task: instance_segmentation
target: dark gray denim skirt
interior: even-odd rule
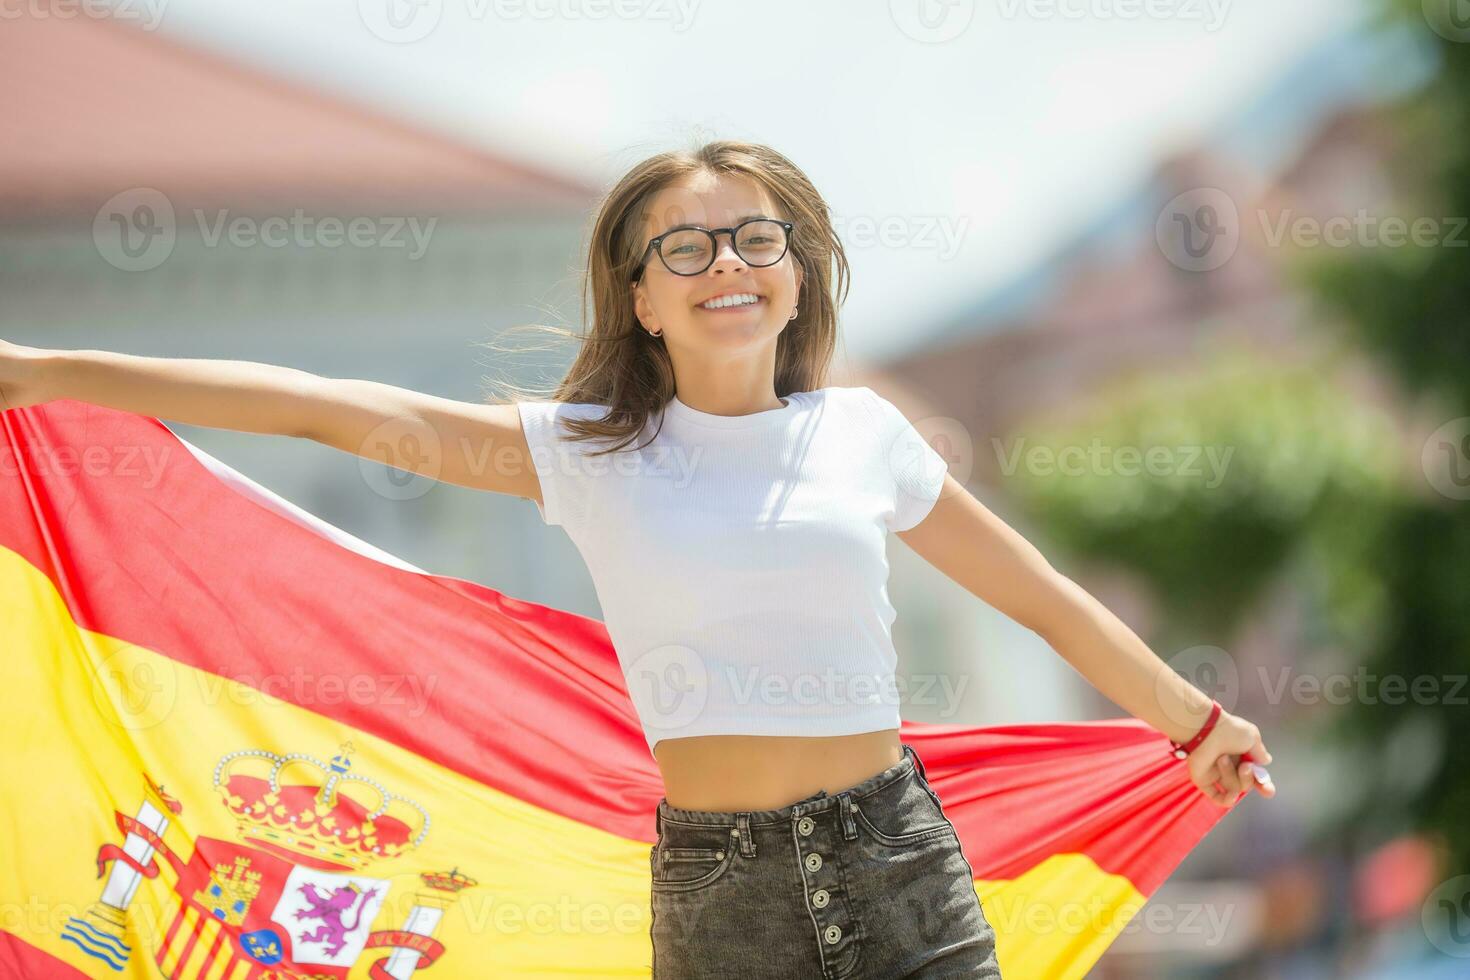
[[[971,867],[914,750],[905,743],[902,761],[832,796],[824,791],[778,810],[730,812],[684,810],[659,800],[656,820],[658,839],[650,854],[653,967],[654,980],[731,977],[743,980],[807,980],[1000,977],[993,930],[978,901]]]

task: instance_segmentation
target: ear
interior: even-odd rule
[[[656,329],[657,323],[646,323],[644,319],[653,320],[652,309],[640,287],[641,283],[630,284],[631,297],[636,320],[646,329],[651,327]]]

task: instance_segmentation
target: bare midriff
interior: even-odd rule
[[[898,729],[886,729],[853,735],[809,737],[733,735],[712,735],[660,740],[654,747],[654,757],[662,773],[668,805],[682,809],[728,812],[779,809],[824,790],[831,796],[898,763],[903,757]]]

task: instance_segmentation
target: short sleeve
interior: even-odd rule
[[[893,404],[869,388],[863,387],[861,391],[869,406],[881,447],[878,465],[884,472],[883,486],[890,487],[893,495],[892,511],[887,521],[888,529],[896,532],[908,530],[916,526],[929,514],[941,493],[948,468],[944,459]]]
[[[517,403],[523,431],[531,454],[531,464],[538,476],[542,499],[536,506],[544,524],[571,527],[582,524],[587,518],[592,483],[598,472],[605,472],[606,466],[599,466],[597,460],[585,458],[585,453],[595,446],[595,441],[571,441],[565,438],[569,433],[560,423],[571,417],[600,417],[606,410],[605,406],[575,404],[552,401],[524,401]]]

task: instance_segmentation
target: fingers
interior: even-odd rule
[[[1247,760],[1243,760],[1237,767],[1237,775],[1242,787],[1240,795],[1241,799],[1254,788],[1258,788],[1254,773],[1255,764]]]
[[[1275,796],[1275,788],[1269,773],[1264,767],[1270,764],[1272,758],[1258,732],[1257,736],[1251,749],[1241,757],[1241,761],[1246,764],[1247,771],[1242,772],[1242,782],[1248,787],[1254,786],[1266,797]]]
[[[1228,755],[1223,755],[1217,758],[1214,769],[1213,776],[1232,797],[1242,792],[1249,783],[1243,783],[1242,778]]]
[[[1205,769],[1195,781],[1200,790],[1216,805],[1228,808],[1240,799],[1254,783],[1253,777],[1247,772],[1238,772],[1228,756],[1220,756],[1213,765]],[[1248,771],[1250,763],[1242,763]]]
[[[1232,795],[1224,791],[1218,782],[1212,778],[1212,771],[1206,773],[1203,778],[1204,782],[1197,781],[1196,784],[1204,795],[1217,805],[1223,808],[1231,806]]]
[[[1228,756],[1218,759],[1215,766],[1208,768],[1194,782],[1202,793],[1214,803],[1223,808],[1230,808],[1254,788],[1267,798],[1275,796],[1276,790],[1268,772],[1262,767],[1249,761],[1242,761],[1238,767],[1232,765]]]
[[[1275,788],[1265,767],[1272,761],[1272,756],[1266,748],[1258,729],[1247,723],[1242,731],[1238,728],[1232,733],[1237,737],[1216,743],[1213,752],[1205,748],[1209,754],[1219,753],[1211,764],[1196,760],[1195,765],[1204,764],[1204,769],[1197,771],[1191,765],[1191,779],[1204,795],[1217,805],[1227,809],[1255,788],[1265,797],[1275,796]],[[1242,753],[1240,749],[1247,741],[1251,747]]]
[[[1275,788],[1268,771],[1262,765],[1249,761],[1243,761],[1240,768],[1240,778],[1247,791],[1252,788],[1259,790],[1266,797],[1275,796]]]

